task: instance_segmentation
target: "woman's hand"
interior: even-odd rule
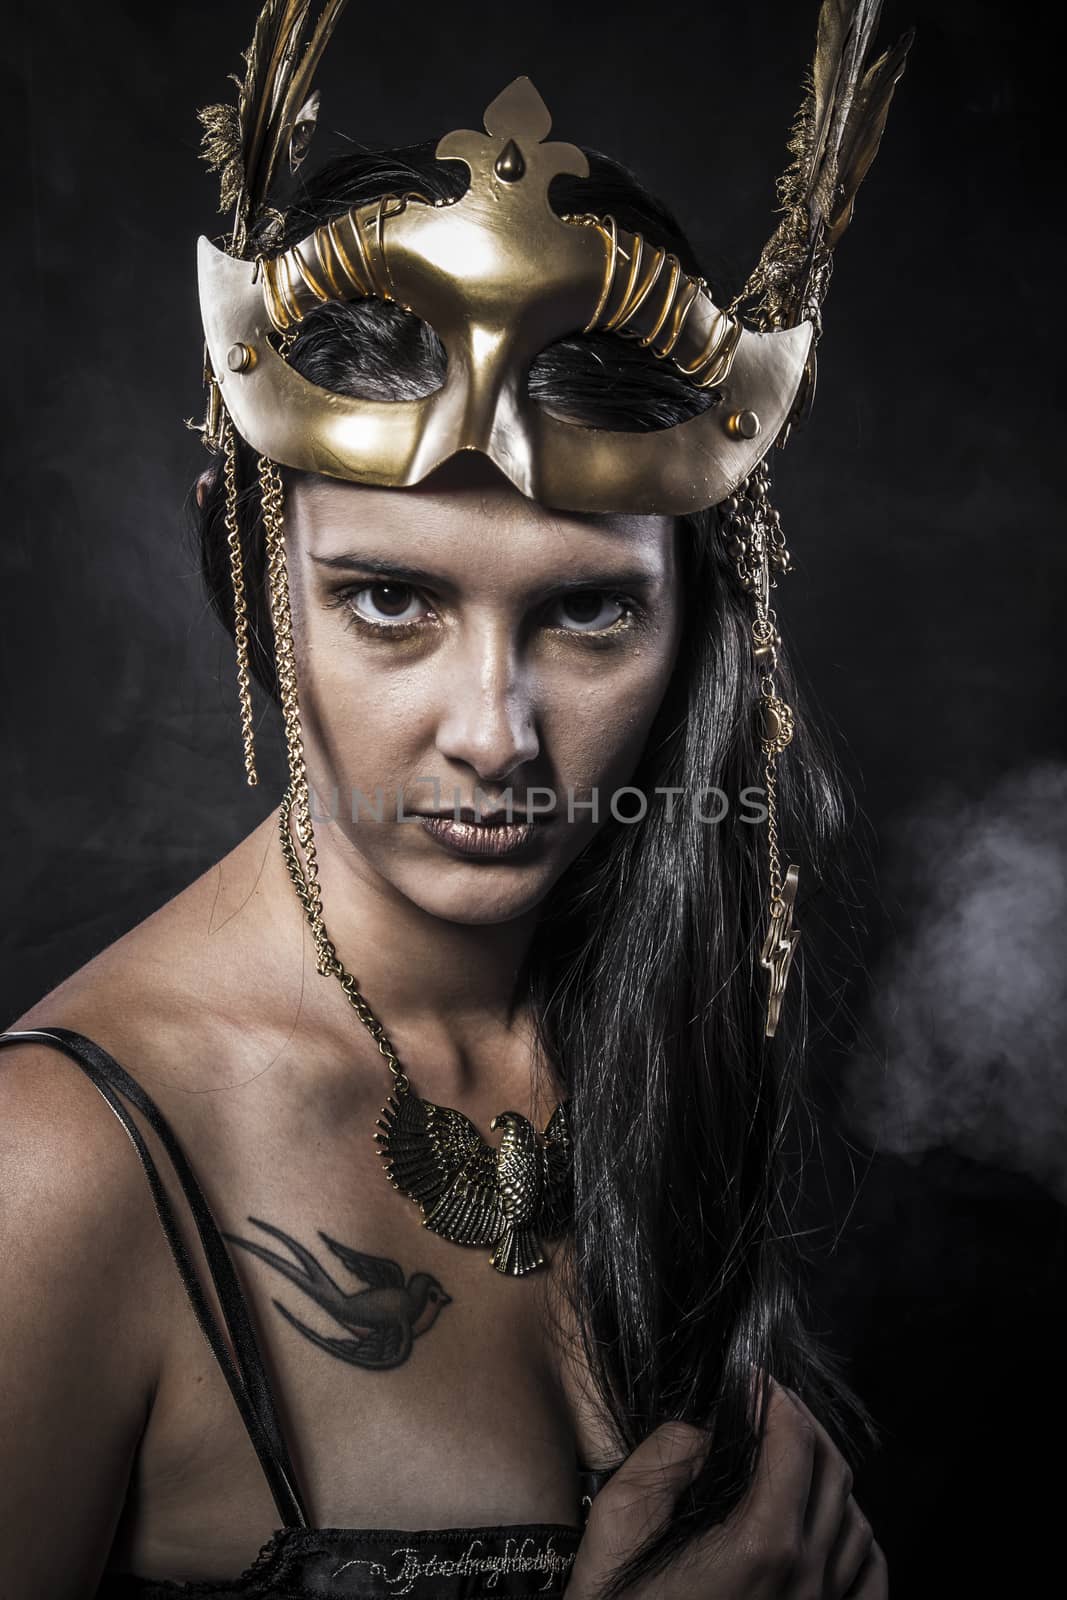
[[[695,1541],[667,1570],[626,1595],[634,1600],[861,1600],[887,1600],[888,1584],[885,1559],[851,1494],[852,1474],[830,1437],[798,1398],[771,1382],[766,1431],[752,1488],[728,1521]],[[565,1593],[565,1600],[589,1600],[611,1571],[632,1554],[667,1517],[677,1497],[694,1478],[710,1442],[709,1432],[683,1423],[668,1423],[655,1430],[626,1460],[595,1498]]]

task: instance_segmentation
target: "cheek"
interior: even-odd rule
[[[427,684],[420,690],[418,673],[356,671],[350,661],[327,659],[323,653],[301,682],[310,684],[302,699],[308,705],[307,730],[337,780],[367,790],[378,784],[403,787],[412,766],[432,743],[433,722]]]
[[[371,654],[364,653],[337,611],[315,602],[308,605],[293,598],[293,623],[301,713],[307,743],[317,754],[316,766],[324,765],[332,782],[362,788],[369,794],[377,784],[389,785],[405,772],[412,759],[425,748],[428,723],[429,689],[417,666],[407,666],[393,654],[387,669]]]
[[[667,687],[675,657],[674,640],[652,640],[613,668],[601,663],[587,673],[569,673],[547,684],[542,726],[558,773],[577,786],[627,777],[638,760]]]

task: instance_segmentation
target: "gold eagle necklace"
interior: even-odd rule
[[[570,1224],[573,1202],[569,1100],[558,1103],[541,1135],[524,1115],[508,1110],[494,1117],[489,1128],[504,1130],[500,1148],[490,1147],[463,1112],[422,1099],[414,1091],[387,1034],[338,956],[297,855],[289,823],[295,800],[291,787],[284,795],[279,812],[280,836],[287,869],[310,925],[319,953],[319,970],[337,977],[352,1007],[375,1040],[394,1077],[393,1090],[380,1112],[374,1136],[390,1183],[420,1205],[423,1226],[459,1245],[492,1246],[491,1265],[502,1274],[523,1275],[546,1263],[541,1240],[557,1238]]]

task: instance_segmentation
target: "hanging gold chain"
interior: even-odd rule
[[[275,661],[291,778],[295,796],[297,837],[305,851],[308,863],[308,890],[313,910],[321,916],[314,837],[311,825],[309,793],[299,712],[296,671],[283,525],[283,488],[278,465],[261,455],[258,468],[262,503],[271,615],[275,645]]]
[[[350,974],[340,961],[324,922],[308,782],[300,719],[286,556],[284,541],[283,486],[278,465],[264,456],[258,458],[275,654],[291,781],[280,806],[279,821],[282,848],[288,870],[316,942],[318,973],[336,976],[357,1016],[374,1038],[394,1077],[397,1093],[407,1093],[410,1085],[392,1043]],[[295,833],[305,855],[306,869],[300,865],[293,840],[291,820],[295,810]]]
[[[279,819],[282,849],[290,876],[308,919],[320,954],[318,971],[336,976],[350,1003],[364,1025],[374,1038],[394,1077],[397,1092],[406,1094],[411,1086],[388,1035],[359,989],[355,979],[341,963],[323,920],[320,901],[312,896],[307,877],[298,860],[290,829],[290,817],[294,802],[293,789],[287,789],[280,808]]]
[[[254,752],[253,715],[248,658],[248,616],[246,604],[237,502],[235,433],[229,416],[225,415],[223,422],[225,497],[225,517],[234,603],[235,631],[239,701],[245,770],[248,786],[256,786],[258,782]]]
[[[794,725],[793,709],[776,693],[774,678],[781,643],[775,613],[770,604],[770,591],[775,585],[775,573],[791,570],[778,512],[769,502],[770,470],[763,461],[723,505],[724,527],[741,586],[753,596],[755,614],[751,626],[754,659],[760,670],[761,745],[767,798],[768,902],[770,921],[759,959],[770,975],[764,1036],[773,1037],[777,1027],[788,974],[799,937],[791,919],[800,867],[791,863],[783,879],[779,849],[777,803],[777,758],[793,739]]]
[[[767,753],[765,765],[765,782],[767,794],[768,826],[769,886],[769,902],[772,913],[781,907],[781,868],[777,837],[777,783],[776,760],[774,753]]]

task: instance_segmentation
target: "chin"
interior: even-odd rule
[[[436,867],[421,866],[419,872],[390,874],[390,880],[395,890],[427,914],[448,922],[472,926],[499,924],[519,918],[533,910],[557,882],[564,869],[542,863],[524,870],[515,867],[456,864],[449,863]]]

